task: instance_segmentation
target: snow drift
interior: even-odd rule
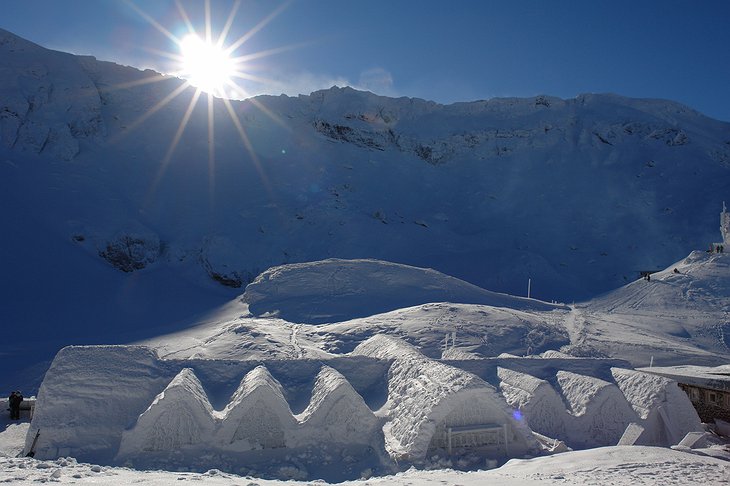
[[[532,299],[509,296],[488,291],[458,279],[433,270],[375,260],[351,260],[329,259],[322,261],[278,266],[264,272],[248,285],[242,298],[254,315],[275,315],[288,321],[314,324],[328,322],[337,322],[432,302],[469,303],[528,310],[550,310],[560,307]]]

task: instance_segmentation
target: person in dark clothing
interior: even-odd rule
[[[20,419],[20,406],[23,400],[22,394],[18,391],[13,391],[9,397],[8,401],[10,409],[10,416],[11,420],[16,420]]]

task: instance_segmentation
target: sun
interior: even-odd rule
[[[205,92],[213,94],[221,97],[225,96],[225,89],[232,84],[232,79],[238,70],[236,59],[229,56],[227,50],[218,45],[201,39],[197,34],[191,33],[180,40],[179,45],[181,59],[180,76],[188,80],[190,84]]]

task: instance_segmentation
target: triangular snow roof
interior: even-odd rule
[[[212,407],[205,391],[192,369],[184,367],[173,379],[163,391],[156,396],[148,408],[139,417],[133,428],[124,432],[119,451],[120,456],[132,455],[144,451],[174,451],[184,446],[206,442],[211,435],[215,426]]]
[[[219,415],[222,420],[215,440],[222,446],[245,440],[249,444],[242,444],[243,448],[268,447],[280,447],[286,445],[286,440],[295,428],[297,423],[284,396],[282,386],[269,372],[265,366],[260,365],[246,374],[227,406]]]
[[[313,390],[312,397],[308,406],[297,418],[303,426],[302,435],[318,435],[330,442],[356,443],[375,443],[374,436],[379,420],[346,378],[336,370],[327,366],[323,366],[318,374]]]

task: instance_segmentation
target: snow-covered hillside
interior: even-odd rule
[[[397,336],[416,346],[429,357],[449,359],[490,358],[504,353],[521,356],[557,351],[573,356],[621,358],[636,366],[687,363],[717,365],[730,356],[727,345],[730,333],[726,328],[730,255],[698,252],[654,275],[649,283],[642,278],[593,300],[569,306],[486,292],[434,271],[370,260],[333,260],[277,267],[261,275],[242,295],[196,326],[142,341],[171,358],[246,359],[253,358],[325,358],[349,352],[366,339],[379,334]]]

